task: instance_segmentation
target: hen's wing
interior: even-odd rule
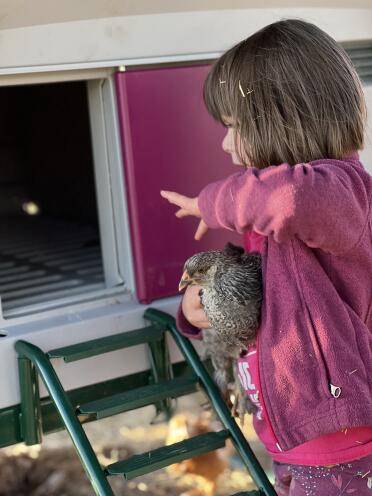
[[[231,354],[236,350],[229,350],[232,348],[240,348],[244,347],[255,338],[258,325],[260,306],[254,301],[249,301],[244,305],[233,299],[221,298],[213,289],[204,289],[201,297],[201,301],[208,319],[215,330],[219,339],[224,344],[224,348]]]

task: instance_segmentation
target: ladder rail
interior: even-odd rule
[[[21,405],[19,417],[21,435],[26,445],[40,444],[42,441],[41,405],[38,383],[37,372],[33,363],[27,358],[18,356],[18,368],[21,399]]]
[[[15,343],[15,348],[21,359],[27,358],[34,365],[44,384],[49,394],[56,406],[62,421],[71,438],[83,466],[97,496],[114,496],[112,489],[101,467],[90,443],[76,415],[74,410],[50,361],[42,350],[33,344],[20,340]],[[20,377],[20,380],[28,380],[24,377]]]
[[[248,442],[232,417],[230,411],[222,397],[217,386],[209,374],[192,344],[177,329],[174,317],[157,309],[149,308],[145,311],[144,318],[152,323],[166,328],[171,334],[184,356],[186,360],[199,378],[201,383],[215,410],[225,428],[231,432],[231,439],[236,449],[250,473],[259,490],[263,492],[266,496],[277,496],[276,492],[252,450]]]
[[[28,444],[33,444],[41,442],[42,429],[41,424],[40,401],[38,386],[38,374],[43,382],[56,408],[63,424],[70,436],[85,471],[97,496],[115,496],[107,479],[110,470],[102,468],[78,418],[78,412],[74,408],[57,375],[51,361],[51,356],[33,344],[20,340],[15,343],[15,348],[18,354],[19,372],[19,379],[21,391],[21,409],[20,422],[23,440]],[[159,341],[160,334],[165,344],[165,331],[169,331],[193,372],[195,377],[204,390],[239,454],[257,486],[259,491],[250,491],[242,494],[253,495],[276,496],[276,493],[239,427],[236,423],[219,390],[190,341],[181,334],[177,329],[174,317],[164,312],[148,307],[144,314],[144,319],[150,321],[154,332],[149,335],[148,330],[140,335],[140,341],[146,341],[150,347],[152,360],[151,361],[155,382],[173,375],[167,364],[162,364],[163,359],[168,363],[162,345],[158,350],[152,341]],[[89,352],[90,356],[96,355],[91,349],[91,342],[87,350],[78,345],[79,354]],[[134,335],[135,342],[131,339],[129,345],[125,340],[120,344],[124,347],[136,345],[139,337]],[[112,342],[107,344],[106,339],[100,349],[103,354],[106,350],[106,346],[112,346]],[[144,470],[140,467],[136,469],[139,475]],[[71,350],[76,354],[76,347]],[[126,464],[133,462],[129,459]],[[159,372],[159,378],[155,372]]]

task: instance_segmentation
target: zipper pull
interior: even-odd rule
[[[333,397],[338,399],[341,394],[341,388],[330,383],[329,385],[330,387],[330,391]]]

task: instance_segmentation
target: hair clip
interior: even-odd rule
[[[245,95],[240,81],[239,79],[239,89],[243,97],[247,97],[245,96],[253,92],[253,88],[252,90],[248,88],[247,87],[247,92]]]
[[[226,81],[223,81],[219,80],[219,83],[222,84],[226,83]]]

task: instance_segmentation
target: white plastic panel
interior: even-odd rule
[[[3,379],[1,383],[0,409],[15,404],[19,403],[19,387],[16,354],[14,350],[15,340],[22,339],[31,342],[46,351],[64,346],[105,336],[132,330],[149,325],[143,319],[143,313],[147,307],[117,297],[86,305],[82,304],[53,317],[36,319],[22,324],[1,327],[9,334],[5,337],[0,337],[0,375]],[[64,387],[68,390],[145,370],[150,367],[146,345],[142,345],[67,364],[60,359],[53,361],[58,375]],[[175,297],[156,302],[156,308],[174,315],[179,303],[179,298]],[[169,339],[171,359],[174,363],[183,359],[171,338]],[[40,395],[45,396],[46,392],[43,386]]]
[[[372,37],[372,8],[335,8],[333,3],[328,3],[329,7],[315,8],[298,8],[294,7],[229,9],[229,2],[225,2],[225,9],[215,10],[139,15],[94,19],[9,29],[2,29],[1,34],[1,47],[0,74],[20,72],[38,72],[46,70],[60,70],[64,68],[93,67],[126,64],[209,58],[214,57],[232,45],[267,24],[286,17],[298,17],[314,22],[339,41],[368,39]]]
[[[48,0],[35,0],[28,2],[21,0],[1,0],[2,16],[0,20],[0,29],[74,21],[113,17],[184,12],[228,9],[256,8],[262,6],[262,1],[258,0],[177,0],[177,3],[173,0],[93,0],[77,2],[73,0],[65,0],[61,2],[52,2]],[[265,8],[271,8],[298,7],[298,0],[265,0]],[[350,7],[350,0],[328,0],[326,4],[329,8]],[[302,7],[324,7],[324,0],[302,0]],[[370,7],[370,0],[356,0],[352,3],[354,8]]]
[[[103,94],[103,88],[105,80],[95,80],[88,82],[88,92],[90,123],[92,136],[92,142],[94,161],[96,195],[98,206],[98,214],[100,230],[100,239],[102,252],[106,286],[111,287],[123,284],[123,279],[120,275],[117,263],[117,245],[115,239],[114,214],[112,192],[112,183],[111,170],[112,166],[120,167],[120,164],[113,162],[113,157],[116,151],[111,142],[115,135],[116,130],[112,122],[113,109],[117,104],[112,100],[108,100],[104,101]],[[113,151],[109,154],[110,147]]]

